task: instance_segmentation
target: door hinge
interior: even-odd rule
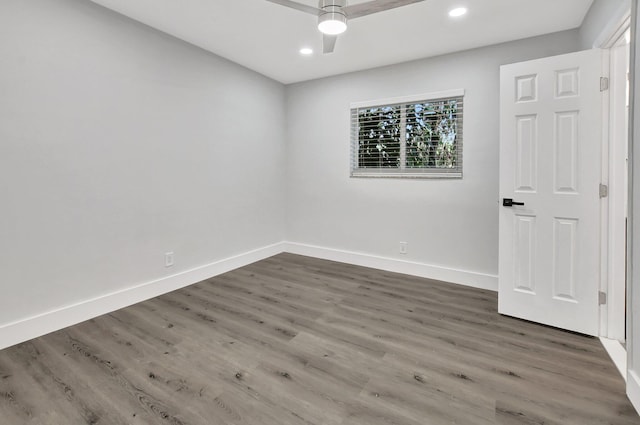
[[[599,196],[600,198],[604,198],[608,197],[608,185],[602,184],[600,184],[599,187]]]
[[[599,305],[606,305],[607,303],[607,294],[604,292],[600,291],[598,292],[599,300]]]
[[[601,77],[600,80],[600,91],[603,92],[609,89],[609,78],[607,77]]]

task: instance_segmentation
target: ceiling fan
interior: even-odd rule
[[[323,34],[323,53],[333,53],[338,35],[346,31],[348,20],[399,7],[414,3],[420,2],[426,0],[375,0],[352,5],[347,5],[347,0],[319,0],[318,8],[290,0],[266,0],[268,1],[318,16],[318,28]]]

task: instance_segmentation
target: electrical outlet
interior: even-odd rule
[[[174,264],[174,253],[172,252],[167,252],[165,255],[165,267],[172,267]]]
[[[400,254],[407,254],[408,250],[407,242],[400,242],[400,248],[399,250]]]

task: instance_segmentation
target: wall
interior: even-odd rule
[[[640,412],[640,271],[638,267],[640,263],[640,214],[640,146],[640,81],[640,34],[638,30],[638,22],[640,22],[640,11],[637,0],[632,0],[632,6],[630,76],[630,130],[629,161],[630,165],[629,174],[629,201],[627,267],[627,275],[628,281],[627,296],[628,302],[627,311],[627,393],[636,410]]]
[[[383,257],[408,262],[396,269],[414,272],[422,267],[423,275],[477,286],[497,288],[498,257],[499,65],[579,50],[578,30],[565,32],[418,61],[287,86],[287,240],[295,243],[294,251],[333,258]],[[459,88],[466,89],[464,127],[464,178],[460,180],[429,180],[349,178],[349,106],[351,102],[433,92]],[[399,241],[408,241],[408,255],[399,255]]]
[[[284,86],[251,71],[82,0],[3,0],[0,4],[0,208],[0,347],[3,333],[22,320],[118,292],[121,305],[138,300],[128,296],[125,289],[153,282],[281,241],[284,233]],[[175,267],[164,267],[164,253],[175,252]],[[57,328],[83,316],[79,316],[57,323]],[[55,324],[27,335],[56,328]]]
[[[628,11],[630,7],[630,0],[594,0],[594,1],[586,16],[580,29],[580,50],[590,49],[602,42],[602,36],[609,33],[613,28],[619,24],[622,18]]]

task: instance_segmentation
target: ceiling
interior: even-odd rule
[[[349,29],[339,37],[334,54],[322,55],[322,37],[316,27],[316,17],[263,0],[91,0],[97,3],[286,84],[413,60],[579,27],[593,0],[430,0],[359,18],[349,22]],[[448,16],[448,10],[460,6],[467,6],[470,13],[460,18],[453,19]],[[303,47],[311,47],[315,53],[307,58],[298,52]],[[317,0],[297,0],[301,3],[317,6]],[[369,0],[351,0],[349,4],[362,3]]]

